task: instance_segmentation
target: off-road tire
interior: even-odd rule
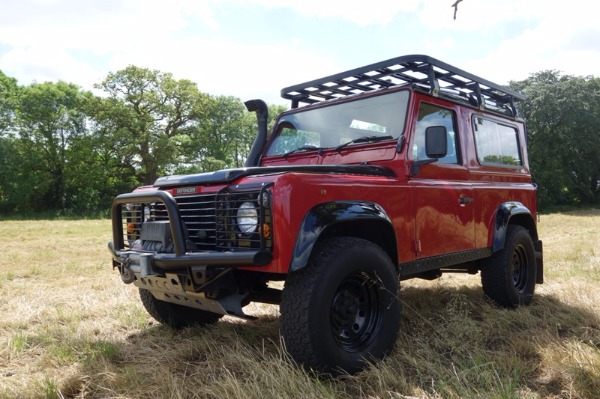
[[[511,308],[530,303],[534,294],[537,273],[535,253],[533,242],[528,230],[521,226],[515,225],[508,225],[504,248],[494,254],[481,270],[481,278],[484,293],[499,305],[504,307]]]
[[[281,334],[287,351],[298,363],[317,372],[335,375],[345,372],[354,373],[363,369],[368,361],[381,359],[391,350],[396,339],[399,327],[401,304],[399,297],[399,281],[396,269],[385,251],[370,241],[352,237],[335,237],[326,240],[315,249],[307,267],[288,276],[283,290],[280,311]]]
[[[205,325],[217,322],[223,315],[171,303],[160,300],[154,297],[150,291],[146,289],[140,288],[139,292],[142,303],[148,313],[156,320],[162,324],[168,325],[174,328],[182,328],[193,325]]]

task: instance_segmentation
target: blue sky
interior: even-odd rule
[[[534,0],[463,0],[458,7],[457,21],[453,19],[452,0],[294,0],[0,0],[0,70],[25,85],[34,82],[65,80],[90,90],[108,75],[131,64],[172,73],[176,78],[193,80],[203,92],[218,95],[233,95],[241,99],[262,98],[271,103],[287,103],[279,97],[280,88],[404,54],[426,54],[501,84],[526,78],[529,74],[546,69],[555,69],[567,74],[600,76],[600,27],[596,13],[589,10],[589,0],[552,1]]]

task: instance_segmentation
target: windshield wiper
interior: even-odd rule
[[[312,145],[303,145],[293,150],[287,152],[282,155],[284,159],[285,158],[294,153],[308,151],[313,151],[318,150],[320,156],[322,148]]]
[[[378,136],[372,135],[374,136],[363,136],[342,144],[338,145],[334,150],[338,152],[343,148],[351,144],[360,143],[364,143],[380,141],[385,140],[393,139],[393,136],[388,135],[386,136]]]

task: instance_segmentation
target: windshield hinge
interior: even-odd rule
[[[405,138],[404,136],[400,136],[397,142],[396,149],[396,153],[401,153],[402,151],[405,140]]]

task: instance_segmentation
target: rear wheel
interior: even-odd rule
[[[485,294],[501,306],[508,307],[515,307],[521,305],[526,305],[530,303],[534,293],[536,281],[536,260],[533,242],[527,229],[517,225],[508,225],[504,248],[494,254],[488,263],[482,268],[481,275],[483,289]]]
[[[155,298],[149,290],[140,288],[139,291],[142,303],[149,314],[156,320],[162,324],[168,325],[174,328],[181,328],[193,325],[202,325],[211,324],[217,322],[223,315],[189,307],[179,305],[163,301]]]
[[[281,309],[281,332],[287,350],[295,360],[310,369],[332,374],[343,372],[354,373],[364,368],[366,361],[380,359],[391,350],[398,332],[400,317],[400,301],[398,295],[398,274],[386,252],[370,241],[351,237],[336,237],[327,240],[315,250],[307,267],[289,276],[282,294]]]

